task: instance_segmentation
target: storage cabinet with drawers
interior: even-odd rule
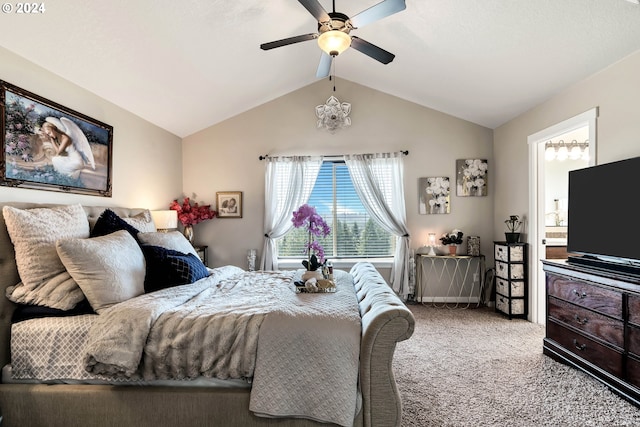
[[[635,404],[640,406],[640,278],[557,260],[543,260],[546,280],[546,334],[542,351],[555,359],[581,369],[609,386],[615,391]]]
[[[520,243],[494,242],[495,276],[496,298],[496,310],[505,314],[510,318],[517,317],[521,317],[526,318],[528,305],[527,272],[527,243]]]

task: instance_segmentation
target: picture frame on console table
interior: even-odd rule
[[[243,206],[242,199],[242,192],[238,191],[228,191],[224,192],[217,192],[216,195],[218,218],[242,218],[242,210]]]
[[[0,80],[0,118],[2,150],[0,157],[0,185],[4,186],[112,197],[112,161],[113,127],[104,123],[4,81]]]

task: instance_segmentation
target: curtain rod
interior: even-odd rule
[[[342,157],[346,154],[335,154],[333,155],[323,155],[323,157],[333,158],[337,158]],[[270,156],[267,154],[263,155],[261,155],[259,156],[259,160],[264,160],[272,156]],[[404,155],[407,156],[409,153],[409,151],[407,150],[403,150],[399,151]],[[370,154],[366,154],[364,155],[368,155]]]

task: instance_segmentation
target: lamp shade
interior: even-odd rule
[[[177,210],[161,210],[159,211],[151,211],[151,215],[157,230],[164,230],[173,229],[177,228]]]
[[[321,49],[328,54],[332,56],[336,56],[343,52],[350,46],[351,42],[351,37],[343,31],[337,30],[330,30],[321,34],[318,39],[318,44]]]

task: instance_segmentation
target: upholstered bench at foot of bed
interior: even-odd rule
[[[401,421],[402,407],[401,400],[393,374],[392,362],[397,342],[410,338],[414,331],[415,321],[413,315],[382,277],[371,263],[363,262],[354,265],[350,272],[354,279],[362,320],[362,333],[360,369],[360,384],[364,403],[363,407],[364,425],[373,426],[399,426]]]

